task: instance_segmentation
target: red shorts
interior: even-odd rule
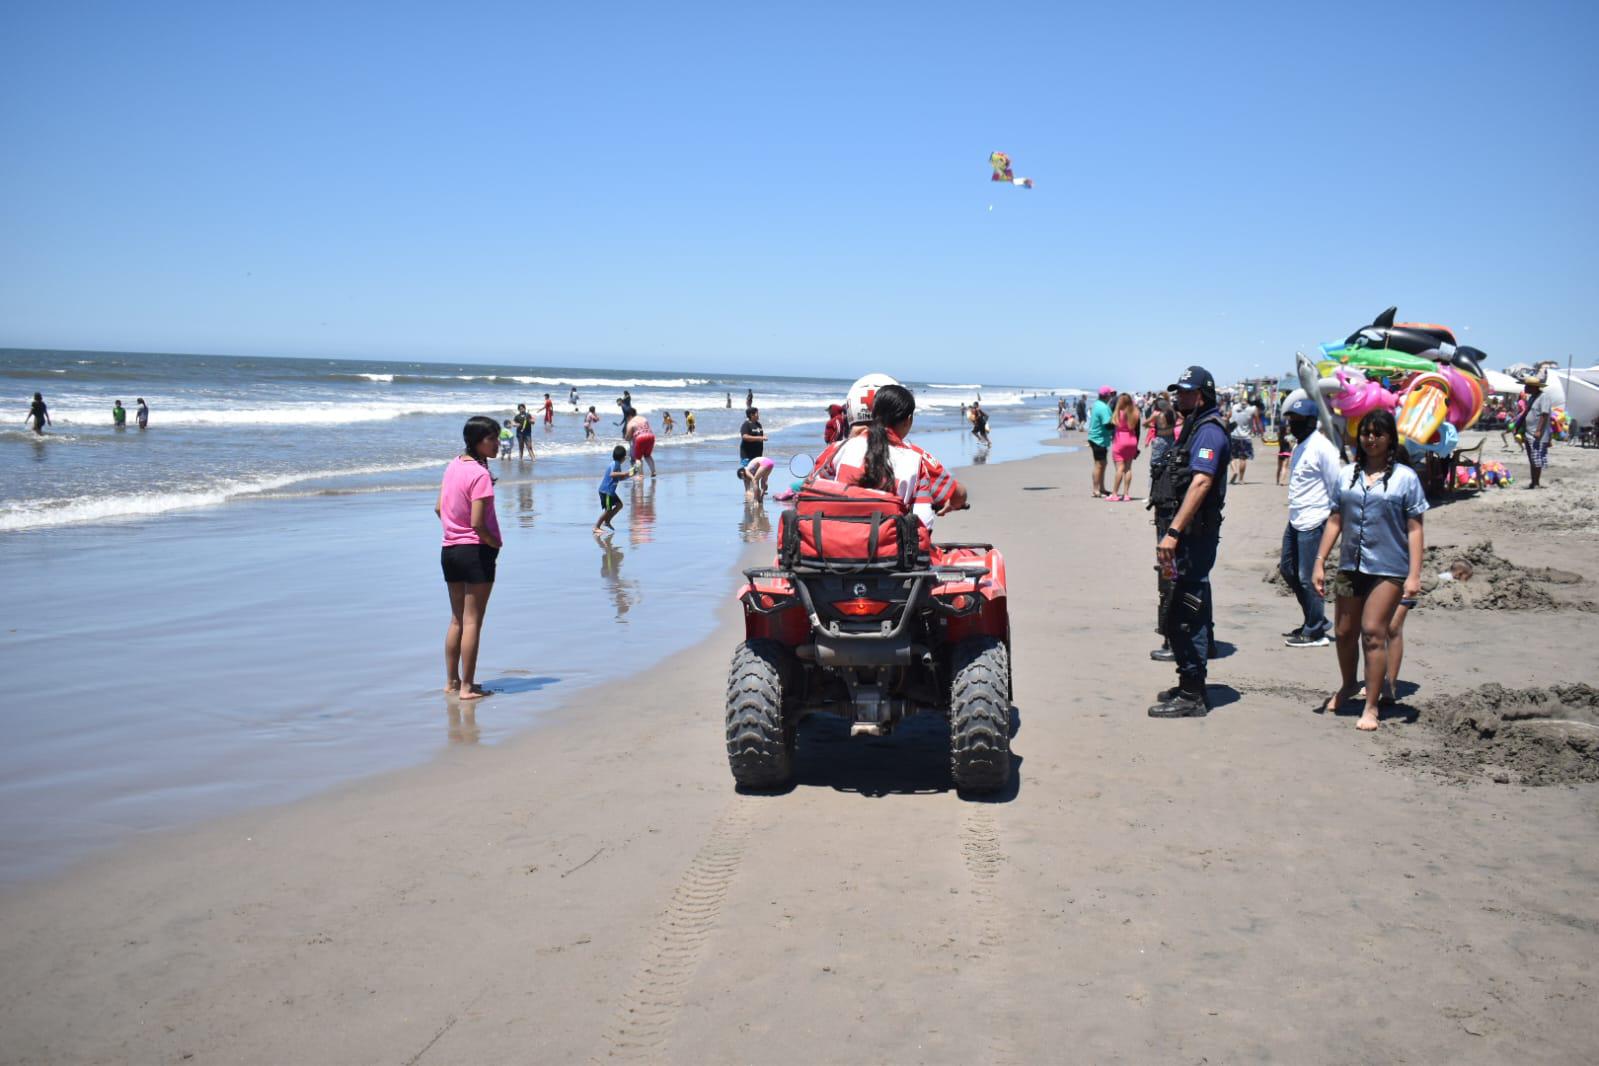
[[[639,434],[634,437],[631,444],[631,459],[636,460],[652,456],[655,439],[653,434]]]

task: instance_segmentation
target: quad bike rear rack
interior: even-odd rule
[[[883,623],[879,631],[842,631],[823,622],[803,578],[811,575],[804,571],[775,567],[759,567],[742,571],[753,587],[756,580],[784,580],[794,589],[816,635],[839,641],[892,641],[903,637],[915,614],[909,606],[927,606],[941,614],[958,617],[978,608],[976,597],[963,609],[923,595],[930,583],[934,586],[958,582],[970,582],[974,585],[990,572],[986,565],[974,564],[931,568],[908,571],[861,571],[861,576],[879,576],[912,582],[905,609],[894,624]],[[779,607],[764,608],[752,597],[752,608],[759,613],[769,613]],[[849,576],[818,572],[817,576]]]

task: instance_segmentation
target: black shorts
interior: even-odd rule
[[[1365,598],[1379,583],[1388,582],[1402,585],[1403,579],[1391,576],[1369,574],[1356,570],[1340,570],[1334,582],[1332,590],[1335,596]]]
[[[622,505],[622,501],[618,494],[600,491],[598,494],[602,510],[610,510],[614,508],[620,508]]]
[[[1091,450],[1094,461],[1099,462],[1105,461],[1107,457],[1107,447],[1093,442],[1089,442],[1089,446]]]
[[[465,582],[471,584],[494,583],[499,549],[480,544],[444,545],[441,554],[441,562],[444,578],[447,583]]]

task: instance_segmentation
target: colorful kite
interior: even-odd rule
[[[1007,154],[997,151],[990,154],[989,161],[993,170],[991,180],[1008,182],[1019,187],[1032,188],[1034,184],[1031,178],[1018,178],[1013,175],[1011,162]]]

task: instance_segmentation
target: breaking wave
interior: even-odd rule
[[[233,500],[268,493],[297,483],[322,479],[392,473],[444,466],[444,460],[430,460],[411,463],[299,472],[279,476],[218,482],[202,489],[73,498],[51,498],[9,503],[0,510],[0,531],[7,532],[151,516],[177,510],[213,506]]]

